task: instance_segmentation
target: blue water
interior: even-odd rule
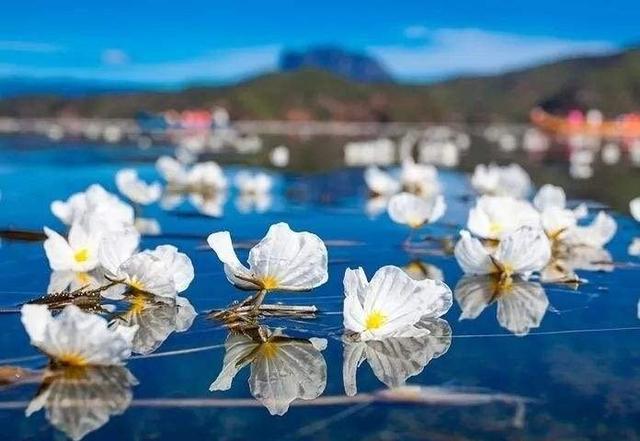
[[[292,405],[284,416],[273,416],[248,393],[249,366],[240,371],[227,392],[209,392],[209,386],[221,370],[227,329],[200,313],[187,331],[173,333],[150,355],[133,357],[126,366],[139,382],[130,388],[134,400],[122,415],[115,415],[83,438],[87,440],[318,439],[403,439],[471,440],[486,439],[640,439],[640,322],[638,318],[640,260],[626,255],[631,237],[640,236],[640,226],[628,217],[615,214],[620,229],[607,248],[618,265],[613,272],[578,272],[590,282],[575,289],[555,284],[542,287],[550,303],[540,327],[519,338],[498,324],[495,304],[489,306],[474,320],[459,320],[461,309],[456,302],[444,318],[453,330],[449,349],[407,382],[412,385],[481,388],[484,394],[500,393],[531,398],[521,422],[515,422],[516,407],[499,401],[476,406],[431,405],[388,403],[327,403],[322,397],[343,397],[342,280],[345,268],[362,266],[369,277],[382,265],[406,266],[415,259],[438,267],[453,290],[463,275],[452,256],[442,252],[436,241],[429,252],[411,256],[401,246],[408,233],[383,214],[373,219],[364,213],[366,191],[360,168],[307,175],[277,172],[272,207],[264,214],[242,214],[235,205],[236,194],[231,190],[222,219],[200,216],[187,202],[168,213],[156,205],[144,209],[145,217],[155,217],[170,238],[144,237],[142,249],[169,242],[190,256],[197,277],[184,294],[199,313],[224,306],[245,295],[227,282],[221,264],[203,240],[211,232],[228,229],[236,242],[260,240],[270,225],[284,220],[295,230],[312,231],[329,243],[329,282],[307,294],[271,294],[271,300],[298,305],[316,305],[321,311],[314,320],[264,319],[263,324],[271,328],[283,327],[288,336],[301,338],[322,337],[329,341],[322,354],[327,366],[327,382],[318,404]],[[63,231],[48,205],[96,182],[115,193],[114,175],[120,167],[134,166],[145,179],[156,179],[153,160],[168,149],[140,151],[132,147],[49,145],[36,139],[16,150],[13,140],[0,140],[0,227],[40,230],[44,225]],[[0,250],[0,306],[10,307],[46,293],[50,272],[41,243],[3,241]],[[37,383],[0,387],[0,423],[2,439],[66,439],[43,409],[27,418],[24,409],[40,388]],[[40,370],[47,362],[28,341],[17,314],[0,314],[0,364]],[[439,237],[453,236],[464,222],[472,201],[460,197],[470,193],[465,175],[445,170],[440,173],[448,203],[447,214],[439,224],[424,229],[424,234]],[[364,361],[357,372],[358,393],[371,393],[385,388]],[[125,385],[110,392],[121,397],[129,388]],[[231,177],[239,168],[230,166],[224,169]],[[176,238],[170,234],[190,234],[194,238]],[[97,402],[116,398],[97,394]],[[239,250],[240,260],[246,259],[247,249]]]

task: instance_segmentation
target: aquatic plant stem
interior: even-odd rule
[[[252,313],[257,314],[263,302],[266,295],[267,291],[266,289],[260,289],[256,294],[253,301]]]

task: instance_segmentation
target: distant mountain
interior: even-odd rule
[[[564,112],[572,108],[600,108],[607,116],[640,110],[640,49],[630,49],[613,55],[575,58],[496,76],[460,78],[433,84],[419,85],[356,82],[326,71],[306,70],[272,73],[233,85],[192,87],[178,91],[132,92],[81,97],[47,96],[20,97],[0,100],[0,115],[25,116],[51,116],[64,113],[100,117],[132,117],[141,110],[157,112],[169,109],[185,109],[195,107],[225,106],[235,119],[338,120],[347,121],[460,121],[475,122],[498,121],[526,121],[531,107],[542,106],[553,112]]]
[[[392,81],[392,77],[376,59],[365,54],[350,52],[338,47],[322,46],[299,52],[295,51],[284,51],[280,57],[279,68],[285,72],[295,71],[305,69],[313,69],[326,71],[336,75],[356,82],[369,83],[383,83]]]

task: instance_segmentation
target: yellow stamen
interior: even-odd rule
[[[271,359],[275,358],[278,352],[278,348],[277,344],[269,342],[265,342],[260,346],[260,350],[263,357],[269,359]]]
[[[420,228],[424,223],[422,220],[414,219],[408,219],[408,222],[407,222],[410,227],[414,229]]]
[[[273,276],[264,276],[260,281],[261,284],[263,289],[268,290],[274,289],[278,287],[278,283],[277,279]]]
[[[88,363],[86,359],[81,355],[73,353],[68,353],[61,356],[57,357],[56,361],[62,365],[75,366],[86,366]]]
[[[127,283],[129,286],[135,290],[140,291],[145,291],[145,287],[143,283],[134,276],[134,277],[130,279]]]
[[[385,315],[379,311],[372,311],[366,318],[365,322],[365,326],[366,330],[374,330],[378,329],[383,326],[387,319],[386,315]]]
[[[81,263],[86,262],[89,258],[89,251],[87,248],[83,248],[75,252],[74,257],[75,261],[79,263]]]
[[[144,295],[134,295],[129,301],[131,306],[130,307],[129,312],[135,315],[140,313],[146,308],[147,304],[147,297]]]
[[[502,224],[497,222],[491,222],[489,226],[489,231],[492,236],[497,236],[502,232],[504,228]]]
[[[88,273],[84,272],[80,272],[76,273],[77,282],[78,281],[80,285],[87,285],[91,282],[91,278]]]

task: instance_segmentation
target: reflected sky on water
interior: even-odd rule
[[[143,216],[158,219],[164,236],[143,238],[141,249],[171,242],[190,256],[197,277],[184,294],[190,306],[114,302],[125,320],[144,322],[145,335],[140,335],[137,353],[127,364],[128,371],[59,373],[41,382],[0,388],[0,425],[9,438],[51,439],[63,432],[77,439],[177,439],[270,439],[638,439],[640,411],[640,322],[638,318],[640,259],[626,255],[631,238],[640,235],[640,226],[626,216],[615,215],[620,229],[607,248],[618,265],[613,272],[577,272],[590,282],[577,287],[529,282],[519,286],[520,300],[509,302],[487,295],[483,280],[461,281],[462,273],[452,256],[444,252],[438,240],[419,253],[410,254],[401,247],[408,231],[390,221],[385,212],[375,218],[366,213],[366,192],[361,169],[338,168],[328,171],[277,173],[269,209],[262,213],[246,213],[234,190],[229,192],[221,219],[203,216],[186,200],[169,212],[155,204],[145,208]],[[269,294],[271,302],[317,306],[320,312],[314,320],[264,319],[271,341],[258,343],[247,337],[229,342],[228,330],[201,313],[246,296],[226,281],[222,266],[204,241],[211,231],[230,230],[236,242],[247,244],[263,237],[270,224],[287,221],[294,230],[313,231],[329,244],[329,282],[309,293]],[[75,143],[48,145],[41,140],[1,138],[0,143],[0,226],[39,230],[44,224],[62,231],[63,227],[51,213],[48,205],[96,182],[115,193],[115,171],[124,166],[135,166],[145,180],[158,178],[152,163],[159,154],[171,152],[167,147],[148,150],[112,146],[87,149]],[[377,348],[359,348],[345,341],[342,334],[342,280],[345,268],[361,266],[369,276],[384,264],[416,268],[416,262],[441,272],[447,284],[457,291],[453,308],[443,317],[448,324],[433,327],[451,333],[446,342],[390,342]],[[3,241],[0,250],[1,305],[7,308],[45,293],[50,281],[50,271],[41,243]],[[450,398],[431,406],[360,400],[345,401],[345,366],[350,384],[354,368],[358,394],[366,396],[395,383],[393,375],[400,375],[408,384],[444,387],[444,391],[464,391],[490,395],[498,393],[534,399],[522,409],[507,400],[489,400],[486,404]],[[423,229],[423,234],[440,238],[455,237],[473,201],[465,175],[442,170],[440,176],[449,207],[442,221]],[[0,362],[38,370],[47,363],[30,345],[17,314],[1,314]],[[212,392],[210,386],[237,348],[233,380]],[[393,368],[398,358],[406,358],[405,370]],[[246,260],[247,246],[238,249],[240,261]],[[269,375],[269,363],[277,368],[282,376]],[[240,167],[232,165],[224,170],[231,177]],[[84,403],[94,411],[83,413],[77,402]],[[66,397],[74,397],[73,406],[64,403]],[[338,147],[327,147],[333,158]],[[200,314],[192,318],[189,306]],[[246,160],[258,165],[259,157]],[[31,416],[24,416],[30,402]]]

